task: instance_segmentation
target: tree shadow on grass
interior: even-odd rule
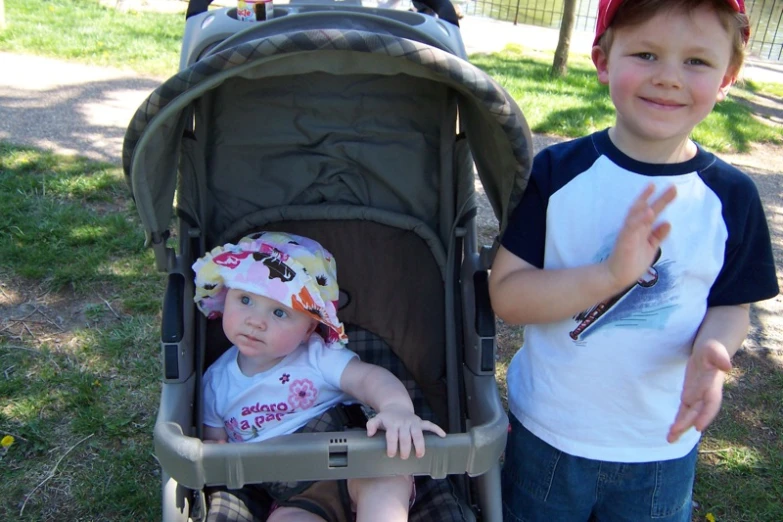
[[[529,118],[532,132],[574,137],[588,134],[596,130],[610,125],[614,118],[614,111],[608,93],[608,89],[597,81],[594,69],[579,62],[570,64],[567,75],[560,78],[550,78],[551,65],[542,61],[522,57],[520,53],[511,49],[507,52],[475,56],[471,61],[498,81],[515,99],[524,113],[536,114],[536,118]]]
[[[0,142],[0,257],[3,261],[0,270],[5,281],[17,276],[43,286],[42,293],[66,290],[80,294],[88,294],[107,285],[116,285],[122,295],[130,299],[135,292],[160,282],[161,276],[155,272],[150,253],[145,249],[142,227],[130,199],[130,193],[119,167],[94,162],[78,157],[65,157],[28,147],[18,147]],[[153,309],[137,299],[132,299],[138,311]]]
[[[779,125],[783,125],[783,99],[770,95],[766,95],[762,93],[754,93],[748,98],[736,96],[732,99],[746,108],[755,115],[763,118],[773,124]]]
[[[164,281],[144,247],[140,224],[128,202],[127,190],[119,168],[78,157],[64,157],[28,147],[18,147],[0,143],[0,402],[0,435],[11,434],[16,440],[0,457],[0,474],[6,479],[0,509],[0,520],[100,519],[120,521],[122,512],[133,511],[143,520],[153,520],[160,506],[158,464],[153,458],[151,433],[157,404],[159,367],[157,338],[159,301]],[[100,498],[114,499],[96,507],[95,493]]]
[[[20,145],[28,145],[64,154],[77,155],[104,162],[120,165],[122,146],[125,132],[137,108],[160,83],[156,80],[128,77],[63,86],[37,91],[24,90],[0,83],[0,139]]]

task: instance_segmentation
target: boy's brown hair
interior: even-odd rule
[[[613,31],[619,28],[637,25],[653,17],[660,12],[665,11],[679,10],[688,13],[703,5],[708,5],[716,12],[723,26],[732,36],[732,47],[730,61],[730,70],[733,70],[735,75],[739,73],[744,62],[746,44],[749,37],[749,20],[744,11],[744,2],[740,2],[741,10],[737,11],[727,0],[619,0],[619,4],[602,33],[596,35],[596,44],[608,55],[613,41]],[[597,31],[601,31],[601,19]],[[608,3],[604,0],[601,5]],[[599,18],[603,13],[599,13]]]

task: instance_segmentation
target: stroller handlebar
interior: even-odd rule
[[[293,434],[272,438],[261,443],[205,444],[200,439],[185,435],[181,423],[161,411],[154,430],[156,456],[168,475],[184,486],[198,490],[207,485],[224,485],[233,489],[252,483],[273,481],[332,480],[363,477],[405,475],[428,475],[434,478],[443,478],[451,474],[482,475],[497,464],[506,442],[508,419],[503,409],[493,375],[477,378],[475,391],[490,407],[482,409],[482,417],[467,432],[450,434],[443,438],[430,434],[425,435],[427,447],[423,458],[395,459],[381,458],[386,452],[386,437],[376,435],[370,439],[363,430]],[[164,384],[164,396],[167,386],[182,386]],[[296,453],[297,459],[289,458]]]
[[[439,18],[459,27],[459,20],[455,8],[450,0],[417,0],[417,3],[423,4],[431,9],[436,13]],[[186,19],[199,14],[206,12],[212,0],[189,0],[188,7],[186,13]],[[317,3],[324,3],[322,1]]]

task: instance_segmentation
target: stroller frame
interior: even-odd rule
[[[317,11],[288,17],[288,24],[298,16],[306,17],[307,24],[326,24],[323,29],[276,33],[262,23],[234,36],[230,46],[202,40],[203,46],[190,46],[191,65],[159,87],[139,109],[127,132],[122,162],[159,269],[168,272],[161,337],[164,372],[160,408],[154,432],[156,454],[163,469],[164,520],[188,520],[194,500],[192,492],[218,483],[233,488],[256,482],[337,479],[405,474],[433,476],[470,475],[483,520],[500,520],[499,458],[505,445],[507,422],[494,377],[495,329],[487,291],[487,271],[492,252],[477,248],[475,225],[475,203],[472,189],[472,158],[503,229],[510,210],[524,191],[532,157],[529,130],[514,100],[484,74],[449,52],[460,45],[435,46],[398,36],[397,21],[368,13],[340,14],[353,24],[389,28],[386,34],[330,26],[336,19]],[[311,67],[313,52],[334,60],[349,52],[353,60],[327,72],[352,75],[364,70],[380,71],[379,62],[402,74],[449,86],[465,136],[441,160],[471,177],[450,182],[453,190],[461,194],[455,211],[441,210],[440,226],[428,231],[421,221],[376,209],[299,208],[296,220],[369,216],[373,221],[415,231],[431,248],[443,269],[446,295],[446,365],[449,435],[443,439],[427,435],[427,453],[422,459],[385,459],[382,467],[376,465],[385,448],[385,441],[357,432],[295,434],[271,439],[261,444],[204,445],[196,436],[200,432],[198,408],[199,350],[203,349],[206,326],[192,305],[193,285],[190,264],[217,241],[192,219],[199,209],[181,209],[177,248],[169,245],[169,224],[178,171],[194,159],[181,140],[193,134],[194,105],[212,90],[239,77],[257,80],[279,74],[280,56],[286,57],[294,69]],[[268,209],[221,231],[222,239],[292,217],[283,207]],[[292,464],[291,455],[296,454],[300,464]],[[457,291],[450,282],[461,281]]]

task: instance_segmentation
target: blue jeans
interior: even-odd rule
[[[697,446],[685,457],[666,461],[630,464],[598,461],[569,455],[552,447],[528,431],[513,415],[509,415],[511,424],[502,472],[503,522],[586,522],[593,519],[602,522],[690,522],[693,485],[697,455]]]

